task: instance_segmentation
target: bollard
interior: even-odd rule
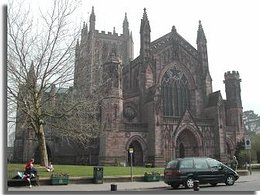
[[[117,191],[117,185],[115,184],[111,184],[111,191]]]
[[[194,186],[193,187],[194,191],[199,191],[199,181],[198,180],[194,180]]]

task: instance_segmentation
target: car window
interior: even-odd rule
[[[167,165],[166,168],[176,168],[177,166],[177,162],[175,159],[174,161],[170,161]]]
[[[212,168],[216,168],[220,166],[220,162],[214,159],[207,159],[208,163],[211,169]]]
[[[208,165],[207,164],[206,159],[197,159],[195,158],[194,160],[195,168],[200,169],[208,169]]]
[[[182,160],[180,163],[180,169],[185,168],[193,168],[193,160],[192,159],[188,159],[186,160]]]

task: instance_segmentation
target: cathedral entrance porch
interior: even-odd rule
[[[199,156],[203,155],[202,141],[201,138],[198,133],[195,133],[189,129],[184,129],[180,131],[175,138],[173,136],[173,140],[177,140],[175,142],[175,144],[173,144],[173,153],[174,151],[173,157],[178,158],[190,157]]]

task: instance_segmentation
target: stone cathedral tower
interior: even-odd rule
[[[118,56],[120,56],[122,61],[122,65],[128,64],[133,58],[133,42],[131,33],[129,31],[129,26],[127,17],[126,13],[123,22],[123,34],[119,35],[116,32],[114,27],[113,33],[111,32],[106,33],[103,31],[99,32],[95,27],[96,17],[94,11],[94,7],[92,7],[92,11],[89,20],[89,31],[88,29],[88,25],[84,23],[83,28],[81,32],[81,40],[76,44],[75,59],[74,87],[79,90],[86,93],[90,92],[97,86],[102,82],[102,65],[108,61],[109,61],[110,55],[112,48],[115,48]]]
[[[241,92],[240,83],[241,81],[239,73],[237,71],[233,71],[231,72],[227,72],[225,73],[225,77],[224,84],[225,82],[226,100],[226,115],[227,125],[233,130],[234,136],[235,138],[236,136],[236,142],[242,139],[244,135],[243,120],[242,121],[243,114],[243,110],[241,96]]]

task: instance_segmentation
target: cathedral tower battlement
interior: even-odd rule
[[[241,94],[240,83],[241,81],[240,76],[238,71],[229,71],[224,74],[225,81],[224,79],[226,93],[227,103],[228,107],[242,107]]]
[[[233,79],[237,80],[241,80],[240,77],[239,72],[238,71],[234,71],[230,72],[232,71],[227,71],[224,76],[225,78],[225,80],[232,80]]]

